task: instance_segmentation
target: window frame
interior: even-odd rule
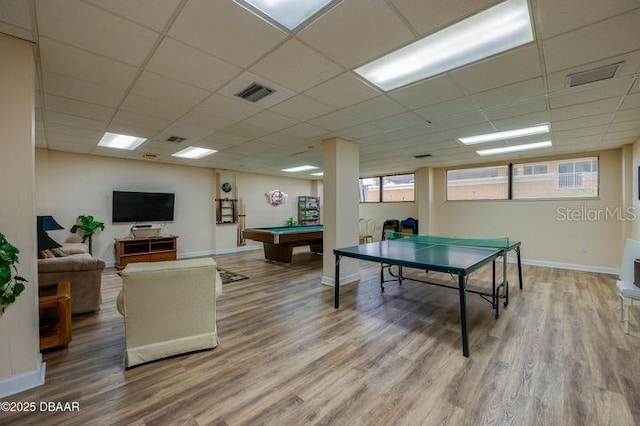
[[[517,163],[519,165],[529,165],[534,166],[547,161],[554,161],[558,162],[558,171],[560,164],[569,163],[573,164],[575,174],[575,163],[591,161],[591,170],[593,170],[595,165],[596,171],[586,172],[589,173],[595,173],[597,180],[596,191],[596,195],[592,196],[568,196],[548,197],[516,198],[513,196],[514,178],[514,172],[515,168],[513,162],[495,164],[488,166],[481,166],[473,165],[469,167],[450,169],[446,169],[444,173],[444,202],[473,202],[478,201],[501,202],[509,202],[514,201],[518,202],[539,201],[549,201],[592,200],[600,200],[600,182],[601,174],[600,155],[585,157],[570,157],[557,159],[541,160],[527,162],[524,160]],[[447,173],[451,171],[489,167],[501,167],[508,166],[508,197],[497,199],[448,199],[448,188]],[[559,171],[554,179],[556,188],[559,188]],[[579,188],[575,186],[565,188],[569,190]],[[522,175],[524,176],[535,176],[535,173],[530,175]],[[547,174],[549,174],[549,170],[547,165]]]
[[[359,204],[389,203],[415,203],[416,196],[415,179],[415,172],[405,172],[401,173],[394,173],[381,175],[371,176],[359,177],[359,192],[361,188],[360,181],[363,179],[377,179],[378,182],[379,192],[378,200],[374,201],[365,201],[360,200],[360,193],[359,196]],[[404,175],[412,175],[414,184],[413,187],[413,200],[407,201],[408,200],[388,201],[384,201],[384,191],[383,182],[384,178],[394,176],[402,176]]]

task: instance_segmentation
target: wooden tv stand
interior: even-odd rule
[[[177,236],[169,235],[171,236],[163,236],[144,238],[130,238],[116,239],[114,247],[117,269],[123,269],[128,263],[139,262],[150,262],[176,260],[177,256]]]

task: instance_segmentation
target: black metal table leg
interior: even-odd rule
[[[466,276],[462,274],[458,274],[459,282],[460,309],[461,321],[462,347],[464,357],[469,357],[469,350],[467,329],[466,306],[466,297],[465,282]]]
[[[514,250],[516,250],[518,267],[519,282],[519,286],[522,291],[523,288],[522,270],[521,263],[521,256],[520,247],[518,247]]]
[[[497,319],[499,318],[499,296],[498,292],[500,287],[499,286],[497,290],[496,288],[496,263],[495,258],[492,262],[492,287],[493,291],[492,300],[492,304],[495,311],[494,317]]]
[[[339,255],[335,255],[335,265],[334,288],[334,308],[337,309],[339,308],[339,288],[340,264],[341,256]]]
[[[503,259],[503,290],[505,295],[505,299],[504,306],[508,306],[509,300],[509,286],[507,274],[507,268],[508,252],[504,250]]]

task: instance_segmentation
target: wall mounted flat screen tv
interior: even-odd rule
[[[174,203],[175,195],[171,193],[130,192],[124,191],[113,191],[112,218],[112,223],[135,222],[160,221],[173,221],[174,217]]]

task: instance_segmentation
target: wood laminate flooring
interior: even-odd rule
[[[361,282],[341,288],[341,309],[333,309],[333,288],[320,284],[323,258],[298,248],[291,266],[265,261],[260,250],[216,257],[220,267],[245,275],[250,279],[226,285],[217,305],[220,345],[213,350],[182,355],[125,370],[122,365],[124,342],[123,320],[115,309],[115,299],[122,282],[111,270],[103,276],[103,306],[98,314],[73,317],[73,340],[66,349],[44,353],[48,373],[45,385],[7,398],[2,401],[29,401],[80,402],[80,412],[0,413],[1,425],[262,425],[437,425],[640,425],[640,311],[632,311],[631,335],[625,335],[616,317],[615,278],[610,275],[524,266],[524,291],[517,289],[516,267],[509,264],[510,304],[495,321],[489,304],[474,294],[467,295],[471,357],[461,355],[458,292],[413,282],[388,283],[383,294],[378,285],[379,265],[361,262]],[[489,286],[490,266],[471,275],[471,285]],[[452,281],[448,275],[436,275],[444,281]],[[410,272],[424,278],[423,271]]]

